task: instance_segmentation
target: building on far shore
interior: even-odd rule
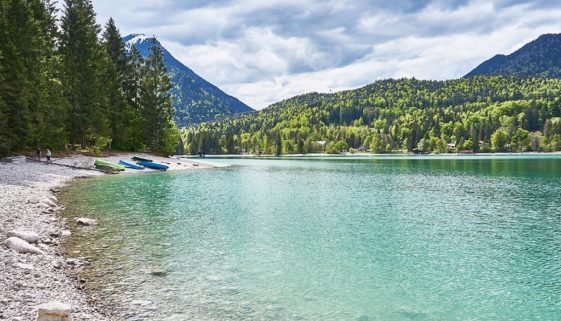
[[[316,141],[316,142],[320,147],[322,150],[326,150],[325,149],[327,142],[328,141]]]

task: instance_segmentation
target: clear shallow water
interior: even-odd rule
[[[87,258],[92,263],[81,273],[88,287],[126,319],[133,320],[140,315],[153,320],[401,320],[561,320],[561,156],[546,156],[487,157],[422,157],[246,159],[222,159],[216,161],[234,164],[231,168],[155,174],[110,176],[79,182],[64,195],[68,217],[86,216],[98,219],[100,224],[94,229],[77,229],[66,246],[67,251]],[[148,273],[155,270],[167,271],[164,277]]]

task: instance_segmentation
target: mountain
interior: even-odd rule
[[[250,112],[254,110],[236,98],[225,93],[217,87],[201,77],[179,61],[156,40],[156,44],[162,48],[164,56],[164,62],[170,74],[174,86],[172,93],[174,97],[175,119],[178,126],[183,127],[239,113]],[[129,49],[131,45],[135,45],[145,58],[148,56],[150,51],[150,47],[154,38],[146,36],[142,34],[132,34],[122,38]]]
[[[497,55],[481,64],[464,77],[472,77],[478,75],[493,75],[516,76],[534,76],[556,78],[561,78],[561,34],[546,34],[541,36],[537,39],[525,45],[510,55]]]
[[[411,79],[381,80],[361,88],[329,94],[310,93],[282,101],[257,112],[229,118],[218,122],[209,122],[183,130],[183,139],[186,153],[196,153],[201,150],[210,153],[298,154],[319,152],[336,153],[355,150],[382,153],[409,151],[416,152],[441,152],[472,150],[477,152],[502,151],[561,151],[561,79],[529,77],[478,76],[461,79],[442,81],[432,81]]]

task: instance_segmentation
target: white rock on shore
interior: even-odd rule
[[[37,308],[37,321],[67,321],[71,320],[71,308],[69,305],[58,302],[54,301],[56,302],[51,302],[40,305]]]
[[[29,243],[38,243],[40,239],[40,237],[37,233],[29,231],[20,231],[14,230],[7,233],[8,238],[9,237],[16,237],[25,241]]]
[[[13,250],[19,253],[25,254],[29,254],[44,255],[45,253],[41,250],[40,249],[17,237],[9,237],[4,243],[8,248]]]

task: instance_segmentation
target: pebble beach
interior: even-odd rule
[[[35,320],[38,305],[56,301],[71,306],[73,319],[78,320],[107,320],[90,305],[87,298],[80,290],[80,281],[72,277],[72,270],[80,267],[61,255],[60,245],[67,233],[65,222],[57,218],[57,212],[65,209],[58,203],[57,195],[66,184],[73,179],[101,175],[101,173],[87,170],[78,170],[42,163],[31,162],[20,164],[8,164],[0,163],[0,229],[0,258],[0,320],[17,321]],[[6,244],[9,233],[14,231],[39,234],[39,241],[32,245],[40,250],[45,254],[24,254],[8,248]]]
[[[56,214],[64,210],[64,205],[59,202],[57,196],[72,180],[102,175],[99,171],[73,168],[90,168],[96,158],[78,155],[55,159],[53,164],[30,161],[19,163],[0,163],[0,320],[17,321],[37,320],[38,305],[59,302],[70,307],[73,320],[93,320],[102,321],[110,319],[102,315],[95,307],[94,302],[96,298],[85,294],[82,290],[84,282],[76,277],[78,269],[88,264],[86,260],[78,260],[64,257],[60,246],[64,239],[72,236],[67,227],[67,221]],[[171,170],[199,169],[217,167],[210,163],[150,156],[158,161],[169,163]],[[113,161],[131,156],[120,154],[104,158]],[[126,173],[135,172],[127,169]]]

